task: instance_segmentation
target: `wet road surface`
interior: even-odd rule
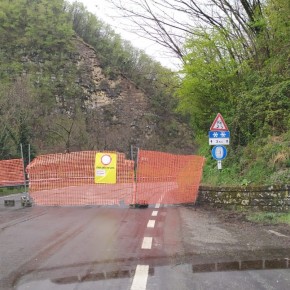
[[[287,235],[278,237],[262,227],[246,223],[240,225],[221,222],[213,213],[200,209],[183,206],[175,206],[165,207],[158,204],[145,209],[133,209],[125,207],[39,207],[12,209],[0,209],[0,289],[153,289],[290,289],[290,239]]]

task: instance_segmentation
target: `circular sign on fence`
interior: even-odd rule
[[[101,158],[101,161],[103,165],[109,165],[111,162],[112,161],[111,156],[107,155],[103,155]]]
[[[95,171],[95,183],[111,184],[115,184],[117,181],[117,154],[115,153],[105,153],[97,152],[95,158],[95,167],[94,165]]]

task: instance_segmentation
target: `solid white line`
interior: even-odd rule
[[[137,265],[131,288],[131,290],[146,290],[147,281],[149,269],[149,265]]]
[[[151,249],[152,247],[152,237],[144,237],[143,242],[141,248],[144,249]]]
[[[149,220],[147,224],[147,227],[150,228],[154,228],[155,226],[155,220]]]
[[[157,203],[155,206],[155,208],[160,208],[160,203]]]
[[[152,216],[157,216],[158,215],[158,211],[153,211],[152,214]]]
[[[268,230],[269,232],[278,236],[283,237],[287,237],[287,238],[289,237],[285,235],[278,232],[272,230]]]

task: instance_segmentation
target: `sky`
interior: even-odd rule
[[[119,14],[117,10],[112,8],[111,4],[104,0],[78,0],[78,2],[82,2],[86,6],[88,10],[94,14],[100,19],[111,26],[116,33],[120,34],[123,39],[131,42],[134,47],[138,48],[143,50],[154,59],[162,64],[162,65],[170,68],[176,70],[178,66],[178,60],[175,58],[167,51],[161,46],[152,41],[140,37],[132,33],[127,30],[121,28],[123,23],[127,23],[125,19],[120,17],[115,17]],[[74,0],[69,0],[69,2],[74,2]]]

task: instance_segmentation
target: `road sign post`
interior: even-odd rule
[[[230,132],[221,114],[219,113],[218,113],[212,124],[210,128],[209,135],[209,145],[214,145],[213,149],[212,150],[212,157],[217,160],[217,166],[219,170],[222,169],[222,165],[221,161],[227,156],[227,150],[225,146],[222,145],[229,145],[230,141]]]

